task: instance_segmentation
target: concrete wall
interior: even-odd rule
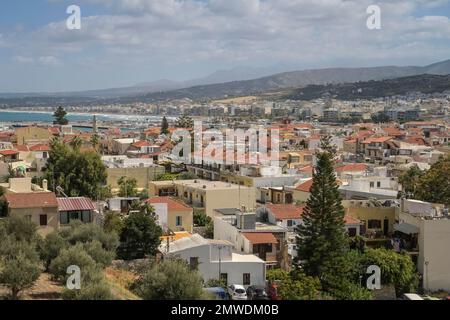
[[[43,208],[21,209],[9,209],[9,215],[14,216],[14,215],[19,216],[25,217],[27,216],[31,216],[31,221],[35,223],[38,227],[38,233],[44,236],[54,231],[59,229],[60,226],[59,221],[59,215],[58,211],[56,207],[52,208]],[[47,215],[47,220],[48,226],[40,226],[40,215]]]
[[[450,291],[450,250],[449,246],[450,242],[450,219],[443,219],[441,220],[424,220],[422,221],[421,233],[423,234],[423,238],[418,240],[423,242],[418,244],[421,249],[419,257],[420,269],[422,270],[424,278],[424,286],[432,291],[436,291],[443,290]],[[428,266],[425,265],[425,261],[429,262]]]
[[[121,177],[125,176],[129,178],[133,178],[137,180],[138,188],[149,189],[149,182],[154,180],[159,176],[165,173],[164,167],[160,166],[154,166],[156,167],[142,168],[107,168],[107,184],[112,186],[112,188],[117,188],[119,187],[117,182]]]
[[[232,261],[232,256],[231,247],[224,247],[220,253],[221,257],[220,272],[228,274],[228,284],[238,284],[243,285],[243,277],[244,273],[249,273],[250,275],[252,285],[265,285],[265,262],[241,261]],[[214,245],[206,245],[197,247],[190,248],[168,255],[170,256],[180,258],[189,263],[191,257],[198,257],[199,266],[198,264],[199,271],[205,281],[219,278],[219,270],[218,251]]]

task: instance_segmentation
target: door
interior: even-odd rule
[[[383,230],[384,236],[387,236],[389,231],[389,221],[388,219],[384,219],[384,223],[383,228],[384,226]]]
[[[47,226],[48,222],[47,215],[40,215],[40,226]]]

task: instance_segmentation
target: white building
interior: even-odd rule
[[[439,205],[413,200],[403,200],[401,206],[398,210],[396,219],[398,223],[394,227],[402,236],[408,245],[402,250],[412,256],[413,260],[417,262],[417,267],[419,271],[423,276],[423,288],[428,291],[450,290],[450,257],[449,253],[450,235],[450,217],[448,211],[443,205]]]
[[[217,240],[207,240],[197,234],[191,236],[171,242],[167,245],[166,243],[162,243],[159,249],[165,258],[178,258],[186,261],[192,267],[197,267],[204,280],[206,281],[219,278],[224,279],[228,285],[237,284],[247,286],[254,285],[265,286],[266,276],[266,265],[264,261],[254,255],[248,254],[241,254],[233,252],[233,244],[227,241]]]

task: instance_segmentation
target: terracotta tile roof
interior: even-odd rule
[[[300,169],[299,168],[299,172],[312,173],[313,171],[313,166],[308,166],[304,167]]]
[[[384,132],[390,136],[395,136],[393,137],[400,136],[404,136],[406,134],[405,131],[402,131],[397,128],[393,127],[387,127],[383,129]]]
[[[31,147],[30,146],[30,151],[50,151],[51,149],[51,147],[49,145],[45,144],[39,144],[35,145]]]
[[[348,215],[345,215],[344,220],[346,225],[350,225],[361,224],[361,221]]]
[[[336,168],[336,171],[339,172],[344,172],[349,171],[351,172],[366,171],[368,167],[367,166],[366,164],[362,164],[356,163],[354,164],[347,164]]]
[[[151,145],[148,141],[141,140],[139,141],[138,141],[132,144],[133,147],[139,148],[148,146],[152,146]]]
[[[48,129],[51,134],[54,135],[59,135],[60,133],[60,129],[56,127],[49,127]]]
[[[14,148],[20,152],[26,152],[30,151],[28,146],[26,145],[14,145]]]
[[[0,150],[0,154],[4,156],[7,156],[19,154],[19,152],[15,150]]]
[[[170,197],[154,197],[147,200],[147,203],[154,204],[167,203],[168,207],[169,210],[174,211],[182,211],[191,210],[193,209],[189,206],[185,204]]]
[[[279,243],[275,236],[271,233],[256,232],[254,233],[242,233],[242,235],[246,238],[253,244],[275,244]]]
[[[279,220],[292,219],[300,219],[303,212],[304,206],[297,206],[290,204],[267,204],[266,207],[274,216],[279,222]]]
[[[388,141],[392,139],[392,137],[381,137],[377,138],[370,138],[364,141],[363,140],[363,144],[378,143],[380,143]]]
[[[296,187],[296,190],[309,193],[313,184],[313,179],[311,179],[307,181],[303,183],[302,183]]]
[[[95,207],[93,203],[89,198],[81,197],[76,197],[72,198],[57,198],[58,208],[59,211],[91,211],[95,210]]]
[[[17,209],[36,208],[40,208],[57,207],[58,205],[57,199],[54,193],[47,192],[43,193],[9,193],[4,196],[10,208]]]

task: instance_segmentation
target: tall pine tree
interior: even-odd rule
[[[324,288],[330,287],[330,281],[336,281],[336,275],[345,273],[345,262],[343,257],[348,248],[348,237],[345,231],[345,225],[344,218],[345,214],[334,171],[333,160],[334,154],[331,150],[328,138],[323,140],[321,150],[317,155],[317,163],[313,177],[313,182],[311,190],[311,195],[308,200],[302,216],[303,222],[297,229],[297,234],[298,254],[300,265],[306,274],[321,279]]]
[[[161,125],[161,133],[162,135],[166,135],[169,134],[169,125],[166,117],[163,117]]]

